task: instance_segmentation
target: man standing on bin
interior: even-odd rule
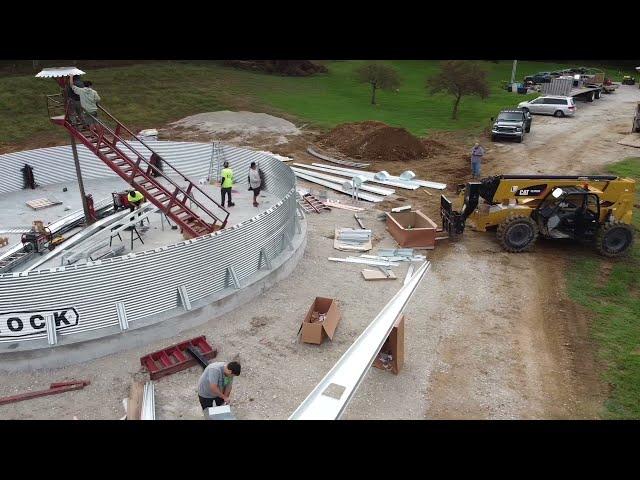
[[[224,167],[221,173],[221,204],[223,208],[225,205],[225,197],[228,196],[228,206],[231,207],[235,205],[232,201],[231,191],[234,182],[233,177],[233,172],[231,168],[229,168],[229,164],[226,160],[224,163]]]
[[[237,362],[233,361],[228,363],[222,362],[217,362],[209,364],[202,373],[198,383],[198,395],[201,406],[203,410],[213,406],[214,402],[217,407],[229,403],[233,380],[233,378],[240,375],[241,369],[241,365]]]

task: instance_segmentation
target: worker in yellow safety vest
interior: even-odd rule
[[[130,211],[132,212],[136,209],[140,208],[141,205],[144,201],[144,197],[141,193],[136,190],[130,190],[127,196],[127,199],[130,205]]]
[[[231,168],[229,168],[229,164],[226,160],[223,165],[224,167],[221,173],[221,204],[223,208],[225,204],[225,196],[228,196],[228,206],[231,207],[235,205],[232,201],[231,191],[234,181],[233,176],[233,172]]]

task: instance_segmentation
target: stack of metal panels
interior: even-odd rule
[[[371,240],[372,232],[370,229],[359,229],[343,228],[337,230],[338,234],[337,238],[341,243],[356,244],[366,244]]]

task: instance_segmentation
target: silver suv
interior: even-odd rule
[[[518,108],[526,109],[533,114],[543,114],[552,115],[557,117],[572,116],[575,114],[576,108],[573,97],[557,96],[542,96],[532,100],[519,103]]]

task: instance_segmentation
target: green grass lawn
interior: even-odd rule
[[[239,109],[269,112],[327,129],[345,121],[379,120],[394,126],[402,126],[419,136],[434,130],[467,130],[474,134],[489,125],[489,118],[502,108],[514,106],[528,96],[513,94],[501,89],[501,82],[510,80],[512,61],[482,62],[489,72],[492,95],[485,101],[475,97],[462,98],[458,121],[450,119],[453,99],[443,94],[429,95],[424,88],[425,78],[438,70],[438,61],[384,61],[397,68],[403,81],[398,92],[378,92],[378,105],[371,105],[369,86],[355,82],[354,71],[363,61],[327,61],[329,73],[306,78],[274,76],[222,67],[218,62],[164,61],[144,64],[87,70],[86,78],[91,79],[103,99],[104,106],[117,117],[134,128],[153,128],[191,114],[222,109]],[[46,116],[44,94],[57,92],[57,86],[52,80],[21,75],[0,77],[0,143],[8,144],[25,141],[33,136],[44,135],[63,140],[64,132],[50,124]],[[534,62],[518,62],[517,78],[540,71],[559,69],[565,65]]]
[[[602,416],[606,418],[619,419],[640,419],[640,246],[638,236],[630,256],[612,262],[596,256],[574,260],[567,275],[569,295],[572,299],[590,310],[594,313],[593,334],[599,346],[599,354],[607,367],[603,377],[612,387],[611,396],[606,402]],[[634,178],[640,182],[640,157],[626,159],[612,166],[610,172],[619,175]],[[602,282],[603,265],[611,264],[611,271],[606,281]],[[634,224],[636,229],[640,229],[640,213],[637,208],[634,214]],[[636,189],[636,204],[640,204],[640,189]]]

